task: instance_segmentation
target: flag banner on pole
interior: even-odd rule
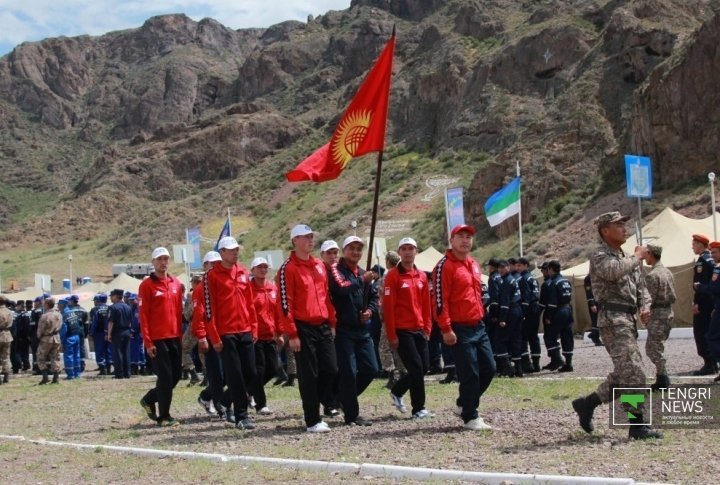
[[[190,265],[190,269],[194,270],[202,268],[202,259],[200,253],[200,229],[196,227],[187,229],[187,244],[192,246],[192,250],[194,258]]]
[[[507,185],[500,190],[491,195],[484,205],[485,214],[491,227],[495,226],[507,219],[519,213],[520,209],[520,177],[516,177]]]
[[[225,223],[218,237],[217,241],[214,246],[213,250],[218,252],[218,246],[220,241],[223,237],[230,236],[230,219],[228,218]]]
[[[463,197],[463,187],[456,187],[454,188],[450,188],[446,190],[446,217],[448,228],[452,228],[456,226],[465,224]]]
[[[339,122],[329,143],[317,150],[286,175],[287,180],[291,182],[309,181],[322,182],[336,179],[352,158],[372,152],[382,151],[384,146],[388,105],[395,41],[395,35],[393,34],[377,61],[364,80]]]

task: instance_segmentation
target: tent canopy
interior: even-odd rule
[[[691,247],[692,234],[703,233],[712,239],[713,229],[713,216],[702,219],[691,219],[676,212],[667,206],[663,211],[645,225],[642,230],[643,244],[651,244],[663,247],[661,262],[674,274],[677,301],[673,308],[675,316],[675,326],[692,324],[691,304],[693,295],[692,282],[692,270],[696,258]],[[564,270],[562,274],[573,282],[575,322],[578,328],[589,328],[590,324],[584,289],[584,277],[589,273],[589,260],[578,265]],[[633,254],[637,241],[631,236],[621,248],[627,254]]]

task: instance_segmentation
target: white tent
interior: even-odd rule
[[[107,287],[110,291],[114,289],[121,289],[124,291],[129,291],[137,294],[141,281],[143,280],[140,280],[130,276],[123,272],[121,273],[114,279],[111,282],[107,283]]]
[[[697,258],[691,250],[692,233],[702,233],[712,237],[713,231],[712,216],[702,219],[692,219],[684,216],[667,207],[642,229],[643,242],[663,247],[662,263],[671,270],[674,276],[677,301],[673,308],[676,326],[692,325],[692,269]],[[590,318],[586,302],[583,279],[589,273],[589,262],[587,261],[579,265],[563,270],[562,274],[573,282],[574,294],[573,302],[576,328],[585,329],[590,328]],[[623,251],[627,254],[632,254],[637,243],[634,237],[630,237],[623,246]]]
[[[434,268],[438,261],[443,257],[443,253],[442,253],[437,250],[431,245],[430,247],[423,251],[417,254],[415,260],[415,264],[417,267],[419,269],[426,272],[431,272]]]

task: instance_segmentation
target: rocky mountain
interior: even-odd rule
[[[444,244],[442,186],[465,185],[468,222],[485,228],[482,202],[513,175],[518,160],[524,177],[523,199],[529,244],[536,253],[552,252],[567,260],[577,255],[546,232],[578,224],[577,237],[589,237],[588,219],[599,212],[629,202],[611,195],[624,191],[622,154],[633,152],[652,156],[658,196],[652,204],[707,205],[697,190],[717,158],[718,126],[716,75],[720,70],[720,0],[354,0],[347,11],[332,11],[304,23],[289,21],[264,29],[232,30],[209,18],[196,22],[181,14],[150,18],[141,27],[94,37],[58,38],[20,45],[0,60],[0,170],[4,175],[0,193],[0,247],[14,256],[26,248],[42,259],[76,246],[90,257],[109,259],[140,257],[150,245],[183,240],[185,227],[199,225],[210,238],[228,206],[247,250],[286,245],[287,227],[301,219],[319,228],[324,237],[341,237],[354,219],[362,232],[368,227],[374,156],[356,160],[338,181],[319,185],[288,185],[282,175],[328,139],[345,106],[396,26],[398,32],[381,203],[382,233],[394,241],[402,231],[415,233],[422,244]],[[483,231],[481,243],[508,252],[513,250],[516,222],[510,220],[494,231]]]

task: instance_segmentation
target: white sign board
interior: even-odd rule
[[[46,274],[41,274],[35,273],[34,278],[35,283],[34,284],[35,288],[42,290],[44,292],[51,292],[51,276]]]
[[[180,264],[191,263],[195,263],[194,253],[192,244],[177,244],[173,246],[173,256],[174,262]]]

